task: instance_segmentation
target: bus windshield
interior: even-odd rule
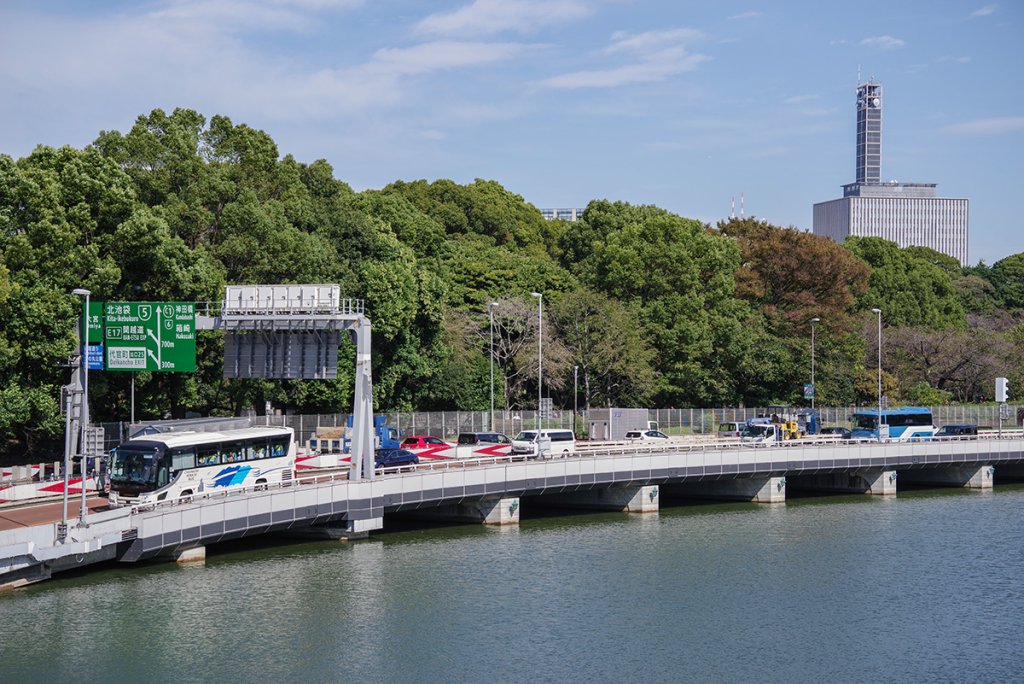
[[[853,418],[854,429],[871,430],[875,430],[877,427],[877,415],[873,414],[855,414]]]
[[[159,446],[148,446],[134,445],[129,443],[116,448],[112,453],[110,472],[111,481],[141,485],[150,485],[154,483],[156,478],[156,468],[161,450]]]
[[[741,437],[752,437],[757,438],[765,436],[768,430],[768,426],[764,425],[757,424],[746,426],[742,432]]]

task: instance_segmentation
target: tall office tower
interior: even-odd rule
[[[882,123],[882,86],[877,83],[866,83],[857,86],[857,120],[856,183],[877,184],[881,182],[881,145]]]
[[[844,193],[842,198],[815,204],[813,210],[813,232],[841,242],[851,235],[881,237],[895,242],[902,247],[914,245],[926,246],[957,258],[964,265],[968,258],[969,199],[937,197],[935,183],[902,183],[895,181],[881,182],[882,85],[871,82],[857,85],[856,114],[856,182],[843,186]]]

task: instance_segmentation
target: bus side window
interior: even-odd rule
[[[197,447],[197,465],[200,466],[218,465],[221,461],[219,445],[215,444],[203,445]]]
[[[287,440],[284,438],[273,438],[270,447],[270,453],[272,457],[279,457],[287,455]]]
[[[252,459],[262,459],[267,457],[267,444],[265,440],[254,440],[251,444],[249,458]]]
[[[196,465],[196,452],[194,447],[186,447],[171,450],[171,458],[172,456],[171,467],[172,471],[179,472],[182,470],[194,468]]]

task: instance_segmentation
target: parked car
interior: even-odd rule
[[[820,431],[820,435],[835,435],[842,439],[851,439],[852,433],[851,429],[837,426],[831,426],[827,427],[823,427]]]
[[[720,438],[727,438],[731,439],[736,438],[740,438],[744,424],[737,422],[723,422],[719,424],[717,435]]]
[[[966,436],[976,436],[979,432],[976,424],[951,424],[940,427],[934,436],[939,437]]]
[[[440,438],[434,436],[424,435],[415,435],[404,438],[400,445],[400,449],[428,449],[432,447],[447,447],[451,445]]]
[[[646,430],[642,431],[627,431],[624,438],[628,441],[666,441],[670,438],[665,434],[657,430]]]
[[[399,449],[378,449],[375,453],[375,468],[390,468],[416,465],[420,462],[418,456],[414,453],[405,449],[397,448]]]
[[[460,432],[455,451],[455,458],[495,458],[501,456],[507,456],[512,449],[512,440],[499,432]]]

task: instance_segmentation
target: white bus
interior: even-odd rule
[[[293,479],[296,453],[293,429],[281,427],[257,427],[219,432],[172,432],[143,436],[124,443],[111,451],[109,503],[111,507],[149,504],[205,492],[282,482]]]

